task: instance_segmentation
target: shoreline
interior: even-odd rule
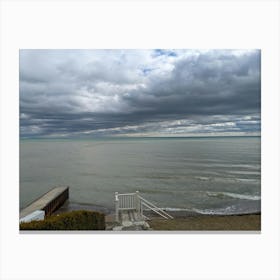
[[[103,213],[106,215],[114,215],[115,211],[113,208],[109,208],[101,205],[90,204],[86,203],[80,203],[68,201],[66,201],[61,207],[54,212],[54,214],[56,214],[73,211],[76,210],[85,210],[98,211]],[[194,210],[189,210],[185,209],[179,210],[169,210],[165,208],[161,208],[175,218],[193,217],[202,216],[228,216],[226,217],[235,216],[257,215],[261,215],[261,211],[242,212],[234,213],[203,213],[197,212]],[[145,215],[149,217],[150,218],[158,217],[158,215],[154,213],[150,210],[144,210]]]
[[[257,211],[242,213],[227,213],[229,214],[223,213],[200,213],[193,211],[189,210],[181,210],[179,211],[165,211],[169,214],[175,218],[179,218],[196,217],[216,217],[223,216],[225,217],[238,216],[257,215],[261,215],[261,211]],[[148,217],[153,218],[157,218],[158,216],[150,211],[149,212]]]
[[[261,231],[261,211],[256,211],[252,213],[233,213],[227,214],[199,213],[189,210],[177,210],[169,211],[165,211],[174,218],[172,219],[165,219],[150,211],[144,211],[144,214],[147,218],[146,222],[147,228],[133,227],[118,230],[124,231],[135,230],[140,231],[144,231],[148,229],[152,231],[227,231]],[[103,206],[97,205],[76,203],[67,200],[61,207],[51,214],[51,216],[58,216],[61,214],[79,210],[92,211],[98,212],[105,215],[106,231],[114,230],[112,229],[121,225],[115,221],[115,214],[114,209],[109,209]]]
[[[167,220],[157,215],[150,211],[145,211],[144,215],[148,217],[147,223],[148,223],[152,231],[225,231],[261,231],[261,211],[256,211],[251,213],[221,214],[204,214],[191,211],[167,211],[174,219]],[[98,205],[82,204],[67,202],[63,206],[54,213],[54,215],[65,212],[68,212],[76,210],[88,210],[101,212],[105,214],[105,221],[107,230],[111,230],[114,225],[116,225],[115,220],[115,215],[114,210]]]

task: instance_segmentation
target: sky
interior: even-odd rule
[[[261,54],[260,50],[200,50],[196,49],[174,50],[160,49],[142,50],[41,50],[21,49],[20,53],[19,70],[20,130],[20,138],[83,138],[136,136],[140,137],[225,136],[249,136],[260,135],[261,80],[260,66]]]

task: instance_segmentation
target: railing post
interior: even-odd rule
[[[139,196],[139,191],[136,191],[135,196],[136,209],[138,214],[141,215],[141,205],[139,204],[141,204]]]
[[[115,192],[115,221],[118,222],[119,222],[119,203],[118,192]]]

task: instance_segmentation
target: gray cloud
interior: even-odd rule
[[[201,134],[222,135],[248,135],[260,133],[260,51],[255,50],[100,50],[20,50],[20,127],[21,137],[90,137],[112,135],[197,135]]]

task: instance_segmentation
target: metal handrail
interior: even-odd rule
[[[173,217],[163,210],[147,200],[142,197],[143,196],[138,195],[138,196],[140,199],[141,200],[147,204],[150,204],[150,207],[149,208],[154,211],[155,211],[155,209],[160,212],[172,219],[173,219]],[[156,209],[151,208],[153,207]]]
[[[141,203],[159,215],[166,219],[170,219],[168,217],[161,213],[157,210],[156,209],[151,207],[147,204],[144,202]]]

